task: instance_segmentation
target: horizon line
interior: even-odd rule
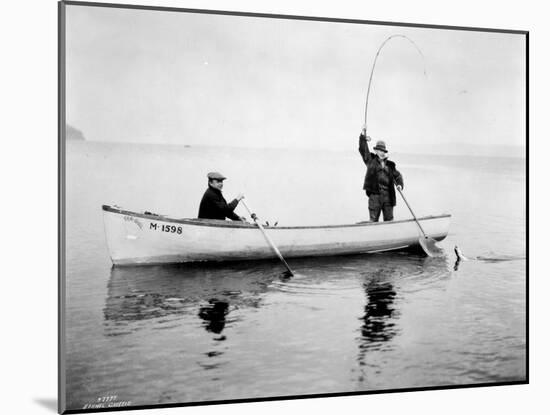
[[[335,148],[317,147],[272,147],[268,146],[262,147],[252,147],[233,145],[220,145],[204,144],[182,143],[138,141],[94,140],[89,139],[68,139],[65,141],[76,142],[101,143],[110,144],[127,144],[172,146],[192,148],[192,147],[215,148],[227,148],[253,150],[262,150],[308,151],[331,152],[337,152],[341,153],[350,151],[342,147]],[[464,156],[486,158],[512,158],[527,159],[526,154],[512,155],[497,155],[461,153],[451,153],[429,152],[421,150],[414,152],[409,150],[405,151],[392,151],[393,154],[419,154],[429,156]],[[505,144],[494,148],[500,148],[505,147],[510,149],[527,150],[527,145],[519,145]],[[475,147],[489,149],[494,147],[486,145],[463,143],[463,147]],[[455,144],[439,144],[431,143],[420,145],[427,147],[436,145],[441,146],[451,146]],[[357,151],[356,147],[353,151]]]

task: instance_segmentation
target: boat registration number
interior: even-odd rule
[[[155,222],[151,222],[150,225],[149,229],[158,231],[162,232],[171,233],[182,234],[182,227],[180,226],[171,225],[154,223]]]

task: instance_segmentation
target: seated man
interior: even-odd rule
[[[223,181],[227,178],[217,172],[211,172],[207,174],[208,180],[208,187],[204,194],[200,203],[198,218],[203,219],[217,219],[224,220],[227,218],[237,221],[246,221],[245,217],[240,217],[233,212],[240,200],[244,198],[244,194],[239,194],[235,199],[228,204],[222,194]]]

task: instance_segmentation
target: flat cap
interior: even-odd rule
[[[222,173],[216,172],[209,172],[207,175],[208,179],[224,180],[227,178],[221,174]]]

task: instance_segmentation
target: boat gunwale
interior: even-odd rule
[[[135,212],[113,207],[109,205],[102,205],[102,210],[107,212],[136,217],[145,219],[176,223],[193,226],[200,226],[226,228],[257,229],[256,224],[238,222],[236,221],[231,222],[223,220],[190,218],[173,218],[157,214],[141,213]],[[392,225],[413,222],[413,218],[393,221],[373,222],[368,221],[351,224],[331,225],[292,226],[264,226],[264,228],[276,230],[279,229],[319,229],[342,228],[372,226]],[[439,219],[451,217],[451,214],[447,213],[439,215],[433,215],[416,218],[419,220],[426,220]]]

